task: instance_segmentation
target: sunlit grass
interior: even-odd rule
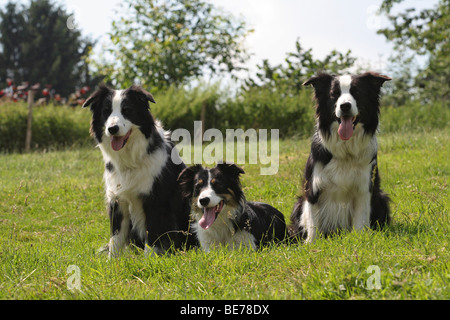
[[[312,245],[286,244],[266,248],[259,252],[217,250],[208,254],[194,250],[161,257],[148,257],[135,250],[129,250],[118,258],[109,260],[106,256],[97,253],[97,249],[106,243],[109,237],[109,224],[105,208],[102,177],[103,166],[100,151],[93,148],[71,149],[64,151],[0,155],[0,298],[5,299],[449,299],[448,213],[449,203],[448,179],[449,173],[449,133],[445,130],[379,135],[379,162],[382,187],[392,198],[393,225],[382,231],[351,232],[327,239],[319,239]],[[267,202],[283,212],[287,220],[300,190],[302,173],[309,150],[309,139],[291,139],[280,141],[279,171],[276,175],[261,176],[259,164],[245,164],[242,182],[248,200]],[[68,291],[67,282],[71,274],[66,271],[73,264],[80,269],[81,291]],[[370,288],[371,266],[379,267],[381,288],[377,289]]]

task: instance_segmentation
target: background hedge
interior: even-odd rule
[[[298,95],[279,95],[266,88],[253,88],[236,96],[230,96],[226,91],[215,86],[200,86],[191,90],[170,88],[164,92],[160,91],[154,95],[157,104],[151,104],[152,113],[163,122],[165,128],[172,130],[183,128],[193,131],[193,122],[201,120],[203,107],[204,109],[205,128],[216,128],[223,131],[227,128],[279,129],[280,137],[307,137],[312,135],[314,124],[314,110],[311,92],[304,90]],[[91,114],[88,109],[49,105],[33,108],[32,145],[33,150],[40,150],[93,145],[89,132]],[[449,107],[439,103],[424,105],[417,103],[412,103],[399,107],[382,107],[381,132],[414,131],[449,127]],[[23,103],[2,103],[0,107],[0,151],[5,152],[22,151],[24,146],[27,118],[27,106]]]

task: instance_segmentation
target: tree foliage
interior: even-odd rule
[[[380,9],[381,13],[385,14],[391,23],[391,27],[378,30],[378,33],[383,35],[390,41],[392,41],[396,49],[404,56],[409,49],[415,55],[425,56],[427,60],[426,66],[420,69],[415,79],[414,87],[419,88],[419,98],[425,101],[448,101],[450,98],[450,27],[450,0],[440,0],[434,8],[426,9],[419,11],[414,8],[409,8],[400,13],[394,12],[394,6],[404,0],[384,0]],[[406,60],[403,56],[402,60]]]
[[[246,81],[246,87],[264,86],[290,88],[297,94],[301,89],[304,81],[319,71],[327,72],[336,74],[343,72],[352,66],[356,60],[351,54],[350,50],[345,53],[341,53],[335,50],[332,51],[321,60],[313,57],[312,49],[304,49],[301,44],[299,39],[297,39],[295,45],[296,50],[286,54],[285,64],[271,66],[267,60],[263,60],[262,64],[257,66],[258,70],[255,78],[251,78]]]
[[[59,93],[65,96],[69,95],[78,86],[88,79],[88,72],[83,59],[93,44],[90,40],[83,38],[78,30],[70,30],[67,26],[67,21],[70,16],[62,7],[56,5],[49,0],[32,0],[27,8],[12,2],[7,3],[4,9],[0,11],[0,82],[4,83],[7,77],[13,78],[16,83],[27,81],[34,83],[39,82],[43,85],[50,84]]]
[[[183,84],[194,78],[207,74],[215,75],[225,72],[231,72],[241,70],[249,57],[243,45],[243,41],[249,32],[244,22],[219,10],[212,4],[203,0],[140,0],[134,1],[128,0],[124,6],[125,13],[114,21],[110,35],[112,45],[108,49],[109,54],[113,59],[99,63],[97,69],[105,76],[105,80],[119,86],[127,86],[135,82],[139,82],[148,88],[161,88]]]

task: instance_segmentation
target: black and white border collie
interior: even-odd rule
[[[204,168],[200,165],[196,165],[183,170],[179,177],[179,181],[184,197],[190,201],[192,217],[194,221],[193,227],[201,246],[206,252],[210,251],[213,247],[221,245],[233,249],[243,247],[257,250],[262,246],[275,241],[282,241],[287,233],[286,225],[283,214],[268,204],[256,202],[247,202],[240,184],[239,176],[244,173],[243,169],[231,163],[223,163],[211,169]]]
[[[361,230],[367,227],[381,227],[390,222],[389,197],[380,190],[380,180],[377,163],[377,143],[376,134],[379,122],[379,97],[382,84],[391,78],[377,73],[369,72],[363,74],[336,76],[322,73],[307,80],[304,85],[312,85],[315,91],[316,109],[316,131],[312,140],[311,151],[305,167],[303,191],[303,196],[298,199],[291,216],[290,234],[305,239],[307,243],[312,242],[319,233],[326,236],[342,230]]]
[[[125,90],[113,90],[101,84],[96,91],[84,102],[83,107],[91,106],[92,118],[90,131],[102,153],[105,165],[104,178],[106,189],[107,208],[110,220],[111,237],[107,247],[110,256],[118,254],[130,241],[139,247],[144,248],[147,254],[163,254],[169,250],[188,247],[196,243],[195,236],[189,234],[189,204],[182,196],[177,180],[179,174],[186,166],[182,163],[176,166],[170,157],[174,146],[170,140],[170,135],[152,115],[149,109],[149,102],[155,103],[153,96],[140,87],[135,85]]]

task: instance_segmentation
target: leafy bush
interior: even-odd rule
[[[281,94],[277,92],[290,92],[280,88],[276,91],[266,87],[255,87],[243,92],[236,96],[231,96],[226,93],[227,89],[220,89],[217,85],[207,86],[201,85],[198,87],[190,90],[170,88],[163,92],[159,92],[155,94],[156,105],[151,105],[152,113],[163,122],[165,128],[173,130],[177,128],[184,128],[192,132],[194,121],[202,120],[202,108],[204,108],[205,129],[214,128],[221,130],[240,128],[246,130],[250,128],[259,129],[279,129],[280,136],[289,136],[298,135],[303,136],[311,134],[314,126],[314,110],[310,92],[303,91],[298,95],[288,94]]]
[[[233,99],[229,99],[226,104],[222,106],[221,113],[223,119],[223,123],[229,128],[237,128],[241,127],[244,129],[252,128],[259,129],[280,129],[279,133],[281,137],[297,135],[302,136],[308,136],[312,134],[314,123],[314,112],[313,103],[311,100],[311,93],[304,90],[297,95],[291,94],[289,90],[284,90],[279,87],[276,91],[267,87],[254,87],[242,93],[239,97]]]
[[[33,107],[32,138],[31,149],[39,149],[58,148],[76,145],[82,145],[89,144],[90,139],[89,135],[90,111],[58,106]],[[26,104],[14,103],[16,104],[0,104],[0,151],[4,152],[21,151],[24,149],[28,113]]]
[[[202,108],[204,108],[205,129],[216,128],[224,132],[227,128],[234,129],[241,128],[245,130],[250,128],[261,129],[279,129],[279,137],[310,137],[314,129],[314,104],[311,90],[301,90],[298,95],[290,94],[291,91],[283,88],[272,89],[268,87],[253,87],[232,97],[217,85],[202,85],[189,90],[172,87],[164,91],[157,91],[154,96],[157,103],[150,106],[155,117],[162,121],[166,129],[173,130],[181,127],[193,132],[193,123],[202,119]],[[32,149],[60,148],[83,145],[92,145],[89,130],[91,113],[86,109],[55,106],[33,108]],[[381,133],[395,132],[428,131],[434,128],[441,129],[448,127],[450,109],[442,104],[423,105],[419,103],[411,103],[400,107],[384,106],[381,111]],[[27,108],[25,104],[0,104],[0,152],[22,151],[24,147],[27,117]]]
[[[174,130],[178,128],[184,128],[192,132],[193,130],[194,121],[200,121],[203,107],[205,110],[205,129],[210,128],[220,128],[221,115],[219,113],[219,105],[221,98],[221,93],[217,85],[200,85],[195,88],[188,90],[172,86],[163,91],[161,90],[154,94],[156,104],[151,104],[150,108],[154,116],[163,122],[165,129]]]
[[[382,132],[404,132],[421,130],[419,131],[429,131],[432,129],[443,129],[449,126],[449,121],[450,109],[442,103],[426,104],[422,104],[419,102],[412,102],[400,107],[391,107],[393,106],[382,107],[381,112],[381,123],[380,128]]]

